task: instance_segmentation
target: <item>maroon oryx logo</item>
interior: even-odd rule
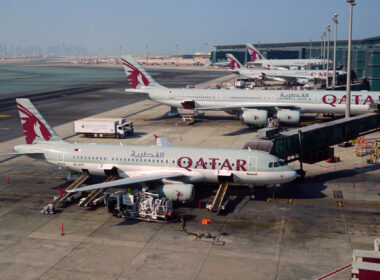
[[[230,68],[233,70],[237,69],[235,68],[240,69],[240,64],[232,57],[228,55],[227,56],[227,57],[230,63]]]
[[[255,49],[249,46],[247,46],[248,51],[251,57],[251,59],[253,62],[257,60],[257,59],[261,59],[259,60],[263,59],[262,55],[258,53]]]
[[[131,87],[134,88],[135,88],[140,84],[147,86],[150,84],[149,80],[147,79],[143,73],[132,64],[129,62],[123,59],[122,58],[123,65],[129,68],[131,70],[128,70],[129,75],[127,77]]]
[[[183,194],[179,191],[176,189],[174,190],[177,192],[176,196],[178,200],[182,197],[183,197]]]
[[[48,129],[45,126],[36,116],[23,106],[17,102],[17,106],[19,111],[23,129],[27,144],[32,144],[34,140],[38,137],[47,141],[49,141],[52,136]]]

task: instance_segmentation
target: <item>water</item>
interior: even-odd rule
[[[81,83],[117,80],[125,78],[125,75],[122,66],[117,67],[101,66],[73,65],[64,66],[16,64],[0,64],[0,94],[20,93],[28,91],[33,91],[68,86]]]

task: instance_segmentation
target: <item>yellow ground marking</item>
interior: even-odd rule
[[[7,118],[11,116],[12,115],[0,115],[0,118]]]
[[[93,98],[100,98],[104,96],[100,94],[91,94],[89,95],[88,96],[88,97]]]
[[[292,204],[302,203],[303,204],[325,205],[330,205],[337,206],[337,202],[335,201],[314,201],[302,200],[298,200],[292,199]],[[351,203],[350,203],[342,201],[342,205],[343,207],[347,206],[356,207],[365,207],[380,208],[380,205],[372,204]],[[289,203],[289,199],[280,199],[274,198],[276,199],[271,198],[267,198],[269,199],[268,203],[269,201],[280,202],[285,202]]]

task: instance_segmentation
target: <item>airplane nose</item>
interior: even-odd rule
[[[291,171],[287,171],[282,173],[281,177],[282,177],[284,183],[286,182],[290,182],[294,180],[298,175],[296,171],[292,170]]]
[[[290,176],[291,181],[292,181],[297,178],[298,175],[296,171],[292,170],[294,171],[289,172],[291,173]]]

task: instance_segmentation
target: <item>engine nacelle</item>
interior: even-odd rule
[[[182,202],[187,202],[193,200],[194,196],[194,185],[192,184],[170,183],[168,184],[160,185],[156,187],[156,188],[151,191],[153,191],[160,195],[160,196],[168,198],[170,200]]]
[[[298,124],[300,120],[300,111],[295,110],[283,109],[278,111],[277,112],[277,118],[280,122],[290,124]]]
[[[263,126],[267,124],[268,116],[268,112],[267,110],[249,109],[244,111],[240,114],[240,118],[245,124],[259,126]]]
[[[309,79],[303,78],[298,78],[297,81],[300,85],[304,85],[308,83],[309,81]]]

